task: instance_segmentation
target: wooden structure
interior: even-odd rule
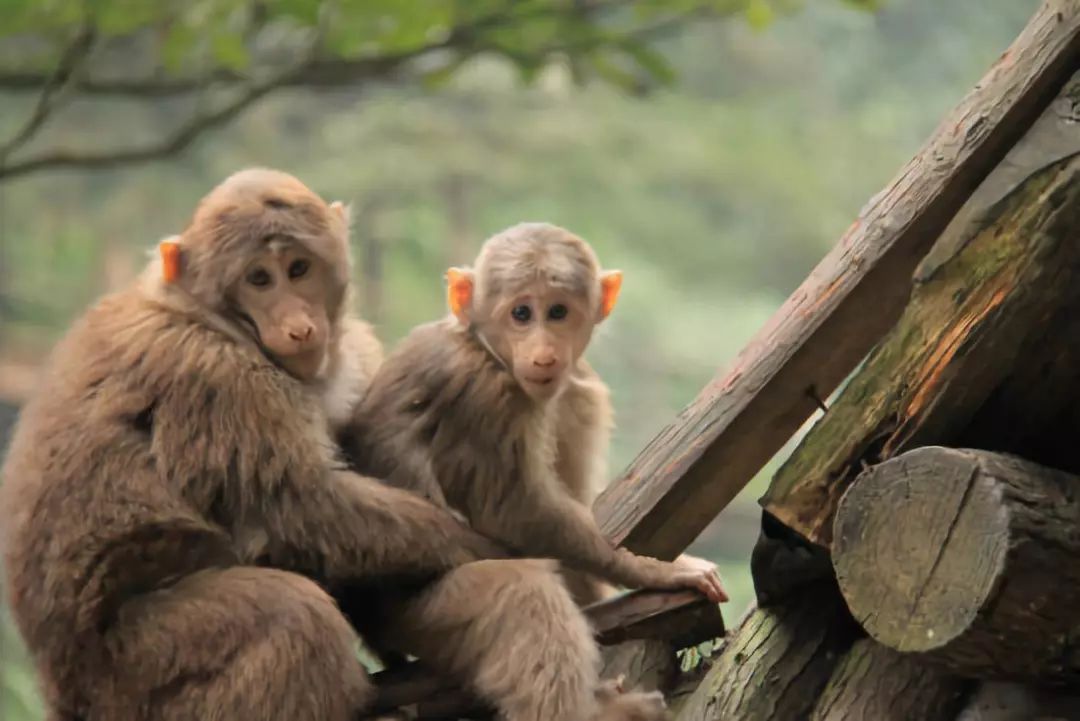
[[[727,370],[651,443],[598,500],[595,514],[610,539],[642,553],[670,559],[681,552],[845,380],[843,389],[776,475],[763,501],[763,528],[751,563],[759,600],[697,675],[680,678],[671,661],[675,649],[717,633],[717,619],[692,596],[639,593],[589,610],[602,641],[632,639],[611,654],[634,657],[631,667],[654,669],[650,682],[669,691],[678,721],[1000,720],[1080,717],[1080,699],[1068,695],[1080,679],[1080,622],[1071,618],[1080,587],[1080,391],[1080,0],[1045,0],[1022,33],[887,188],[873,198],[836,246]],[[415,669],[381,679],[382,707],[417,703],[423,717],[459,718],[473,704]]]

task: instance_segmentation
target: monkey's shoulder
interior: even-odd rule
[[[415,395],[414,401],[429,401],[452,394],[461,394],[463,385],[480,385],[490,377],[497,375],[498,366],[486,351],[467,330],[459,326],[450,318],[417,326],[396,346],[381,368],[382,383],[377,380],[375,385],[394,384],[399,392]]]

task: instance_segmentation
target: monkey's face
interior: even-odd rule
[[[564,386],[569,371],[584,351],[592,334],[595,318],[585,300],[561,290],[538,284],[498,304],[494,309],[485,329],[485,334],[503,359],[507,361],[516,381],[533,400],[542,401],[555,397]]]
[[[332,301],[335,282],[329,268],[323,260],[297,243],[279,239],[270,239],[263,250],[251,261],[231,294],[239,319],[247,325],[269,356],[286,370],[302,380],[310,380],[319,373],[326,357],[330,325],[328,307]]]

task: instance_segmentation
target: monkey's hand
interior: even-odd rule
[[[671,565],[677,569],[672,581],[681,587],[688,587],[697,589],[713,602],[718,603],[727,602],[729,598],[722,584],[716,564],[711,561],[693,556],[682,554]]]
[[[715,564],[709,561],[684,554],[671,563],[648,557],[636,555],[623,547],[615,550],[616,563],[622,582],[633,587],[668,589],[691,588],[700,591],[712,602],[719,603],[727,601],[729,597],[723,587]]]

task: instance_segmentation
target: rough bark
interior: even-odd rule
[[[595,505],[608,537],[639,552],[671,559],[684,549],[818,407],[812,395],[825,396],[850,372],[899,314],[907,298],[914,267],[977,186],[1044,110],[1077,66],[1080,55],[1080,0],[1048,0],[992,69],[946,119],[924,147],[887,188],[876,196],[831,252],[724,373],[716,377],[681,415],[646,447],[622,477],[610,486]]]
[[[952,721],[966,698],[970,682],[944,673],[934,667],[885,647],[869,639],[861,639],[854,644],[841,660],[817,702],[809,721]]]
[[[982,678],[1024,679],[1075,684],[1080,681],[1080,624],[1076,614],[1080,592],[1080,478],[1012,457],[989,452],[928,447],[911,451],[865,471],[843,497],[836,516],[833,559],[840,588],[853,615],[875,640],[899,651],[915,653],[959,675]]]
[[[809,715],[821,690],[825,687],[839,658],[853,641],[855,629],[833,584],[824,583],[808,587],[800,598],[765,609],[753,609],[726,642],[725,647],[693,694],[680,705],[677,721],[804,721]]]
[[[761,504],[791,529],[814,542],[829,546],[833,514],[840,496],[862,468],[910,448],[931,443],[1002,449],[1057,467],[1080,465],[1070,430],[1080,424],[1075,398],[1080,394],[1080,296],[1077,269],[1080,264],[1080,160],[1074,157],[1057,162],[1029,177],[987,212],[984,223],[922,277],[902,317],[778,472]]]

